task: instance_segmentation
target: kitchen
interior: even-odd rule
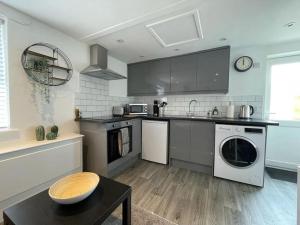
[[[219,0],[208,3],[200,1],[133,1],[129,4],[103,1],[85,4],[78,2],[63,2],[60,9],[56,0],[43,5],[33,0],[26,5],[20,0],[0,2],[2,46],[5,69],[7,87],[0,90],[8,97],[1,102],[0,157],[1,176],[3,183],[1,190],[0,207],[4,212],[4,222],[8,224],[26,224],[24,215],[19,214],[19,201],[27,202],[50,187],[58,180],[70,174],[86,171],[97,174],[100,180],[99,189],[107,182],[119,181],[127,186],[133,193],[123,201],[123,208],[112,207],[100,220],[112,213],[104,224],[120,224],[123,217],[133,224],[297,224],[297,191],[296,178],[300,157],[297,149],[299,145],[298,81],[300,43],[298,5],[297,1],[271,3],[255,1],[248,5],[243,1],[232,1],[225,3]],[[50,80],[39,80],[44,66],[54,75]],[[47,140],[37,141],[37,128],[42,129]],[[46,62],[40,60],[38,65],[30,63],[41,55],[47,56]],[[79,204],[90,201],[98,194],[97,190]],[[44,200],[57,207],[47,194]],[[74,12],[68,11],[68,4],[73,4]],[[85,17],[76,17],[82,8]],[[101,13],[93,13],[102,3]],[[51,221],[46,219],[39,223],[47,224]],[[235,13],[242,20],[236,20]],[[77,224],[95,224],[86,222]],[[213,10],[216,16],[210,15]]]

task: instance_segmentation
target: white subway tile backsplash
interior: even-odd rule
[[[177,96],[179,95],[166,96],[168,100],[168,105],[165,110],[165,115],[186,115],[189,109],[189,102],[194,99],[197,100],[197,104],[193,103],[192,102],[191,109],[196,115],[202,116],[206,116],[208,111],[213,109],[216,105],[222,116],[226,116],[227,106],[231,103],[235,105],[235,116],[238,117],[239,109],[240,105],[247,104],[253,105],[255,109],[255,114],[254,112],[253,118],[262,119],[263,103],[263,96],[256,95],[238,96],[213,95],[198,95],[187,95]],[[141,96],[136,98],[136,102],[140,102],[149,104],[153,104],[154,99],[161,99],[161,97],[155,96],[149,96],[145,97]]]
[[[76,93],[75,98],[75,103],[76,107],[78,107],[81,112],[82,117],[89,117],[110,116],[112,113],[112,106],[123,105],[134,101],[134,98],[122,97],[114,97],[108,95],[108,85],[109,85],[108,81],[92,77],[81,75],[80,78],[80,88],[79,93]]]
[[[197,115],[202,116],[206,116],[208,111],[213,109],[215,105],[222,116],[226,116],[227,107],[231,101],[235,106],[235,116],[238,116],[240,105],[247,104],[253,105],[255,112],[253,116],[255,118],[262,118],[263,114],[263,104],[264,98],[260,95],[232,96],[226,95],[212,95],[196,94],[194,95],[172,95],[166,96],[168,104],[165,110],[165,115],[186,115],[189,109],[189,102],[194,99],[197,100],[197,103],[192,103],[191,110]],[[75,96],[75,105],[79,108],[82,113],[82,117],[108,116],[112,114],[112,106],[123,105],[129,103],[142,103],[153,104],[154,99],[161,99],[163,96],[150,96],[128,97],[119,97],[109,96],[108,85],[109,85],[108,81],[82,75],[80,77],[80,91]]]

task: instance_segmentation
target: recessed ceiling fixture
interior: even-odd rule
[[[175,49],[174,50],[174,51],[178,51],[181,50],[177,48]]]
[[[115,40],[119,43],[124,43],[124,40],[123,39],[122,39]]]
[[[226,41],[228,39],[226,38],[222,37],[224,38],[220,38],[219,41]]]
[[[297,23],[296,22],[292,22],[294,21],[290,22],[284,25],[284,27],[288,27],[288,28],[293,26]]]

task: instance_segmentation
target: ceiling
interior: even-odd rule
[[[225,45],[230,45],[234,47],[270,44],[300,39],[300,0],[173,0],[68,0],[53,0],[49,1],[31,0],[16,0],[0,0],[4,3],[44,22],[66,33],[75,38],[90,44],[99,43],[108,49],[111,55],[128,63],[150,59],[182,54]],[[158,30],[163,36],[177,44],[162,44],[148,27],[154,24],[159,24]],[[188,18],[177,24],[172,19],[197,11],[199,17],[198,26],[196,20]],[[196,33],[196,28],[200,35],[190,41],[183,39]],[[290,22],[296,22],[293,27],[283,26]],[[168,21],[161,25],[159,21]]]

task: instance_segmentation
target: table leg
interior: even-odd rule
[[[122,206],[122,224],[125,225],[131,225],[131,194],[123,201]]]

